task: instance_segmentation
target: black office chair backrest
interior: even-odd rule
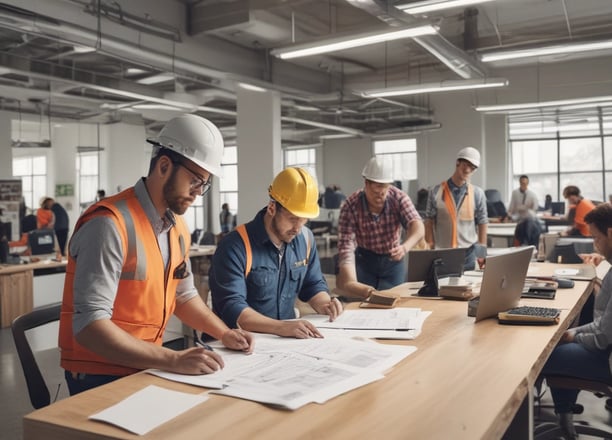
[[[25,378],[31,403],[35,409],[41,408],[50,404],[50,393],[26,336],[26,331],[49,323],[60,319],[61,304],[60,302],[37,308],[30,312],[17,317],[12,323],[12,332],[19,359],[21,363]]]
[[[200,240],[199,244],[202,245],[215,245],[216,243],[216,239],[215,234],[209,231],[205,231],[207,232],[204,232]]]
[[[495,189],[488,189],[486,190],[485,191],[485,196],[488,202],[501,202],[502,200],[501,194],[499,190]]]

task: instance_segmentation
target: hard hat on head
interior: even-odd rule
[[[279,173],[274,179],[269,188],[269,193],[270,197],[278,202],[286,209],[294,215],[303,218],[316,218],[319,214],[319,208],[318,201],[319,193],[317,183],[314,179],[305,169],[296,167],[288,167]]]
[[[457,160],[461,159],[466,160],[476,167],[480,167],[480,155],[479,151],[472,147],[465,147],[458,152],[457,156]]]
[[[363,169],[362,174],[363,177],[368,180],[379,183],[392,183],[393,181],[392,173],[393,169],[392,164],[390,160],[374,156],[367,162]]]
[[[160,132],[157,137],[147,139],[147,141],[156,146],[166,148],[175,152],[193,162],[201,168],[214,175],[219,175],[221,171],[221,163],[223,152],[223,138],[218,128],[210,121],[202,117],[191,114],[186,114],[174,118],[167,122]],[[159,150],[154,150],[155,155]]]

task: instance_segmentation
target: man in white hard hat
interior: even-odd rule
[[[342,304],[336,299],[332,300],[328,292],[328,287],[322,273],[313,234],[305,225],[308,219],[316,218],[319,214],[317,183],[304,168],[288,167],[276,176],[269,188],[269,202],[250,222],[240,225],[220,241],[213,258],[209,274],[209,282],[214,310],[227,325],[261,333],[269,333],[287,337],[304,338],[321,337],[320,333],[313,324],[305,320],[295,320],[295,297],[307,303],[319,314],[328,315],[332,321],[342,312]]]
[[[363,169],[364,187],[350,195],[342,206],[339,218],[338,265],[337,287],[348,297],[359,298],[367,298],[377,290],[385,290],[405,282],[405,272],[406,266],[403,261],[404,255],[424,237],[424,226],[421,218],[408,195],[393,185],[392,165],[389,160],[376,156],[368,161]],[[406,230],[406,240],[401,242],[401,228]]]
[[[212,175],[219,173],[223,147],[221,132],[209,121],[196,115],[183,115],[169,121],[156,138],[148,139],[154,146],[148,174],[129,189],[100,201],[88,208],[79,219],[70,243],[60,322],[59,339],[62,365],[70,393],[75,394],[147,368],[155,368],[183,374],[202,374],[211,373],[224,367],[223,359],[216,353],[198,346],[177,351],[162,347],[162,338],[167,322],[173,314],[189,326],[220,340],[230,349],[252,351],[252,335],[244,331],[230,329],[205,305],[194,286],[189,257],[190,234],[182,215],[198,196],[205,194],[210,186]]]
[[[433,187],[429,194],[425,216],[425,239],[431,248],[451,248],[464,247],[468,248],[464,268],[468,270],[474,269],[477,253],[482,252],[487,242],[487,230],[488,218],[485,193],[481,188],[470,183],[470,179],[472,175],[480,165],[480,153],[474,147],[467,147],[460,150],[457,154],[454,173],[449,179]]]

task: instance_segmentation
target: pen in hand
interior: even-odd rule
[[[196,340],[195,343],[196,346],[201,347],[209,351],[214,352],[214,351],[213,347],[198,340]]]

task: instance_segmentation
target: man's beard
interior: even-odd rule
[[[174,213],[179,215],[183,215],[191,204],[191,202],[185,205],[186,197],[177,196],[178,192],[176,188],[176,173],[178,168],[175,168],[172,173],[169,180],[164,184],[163,189],[163,195],[169,209]]]

